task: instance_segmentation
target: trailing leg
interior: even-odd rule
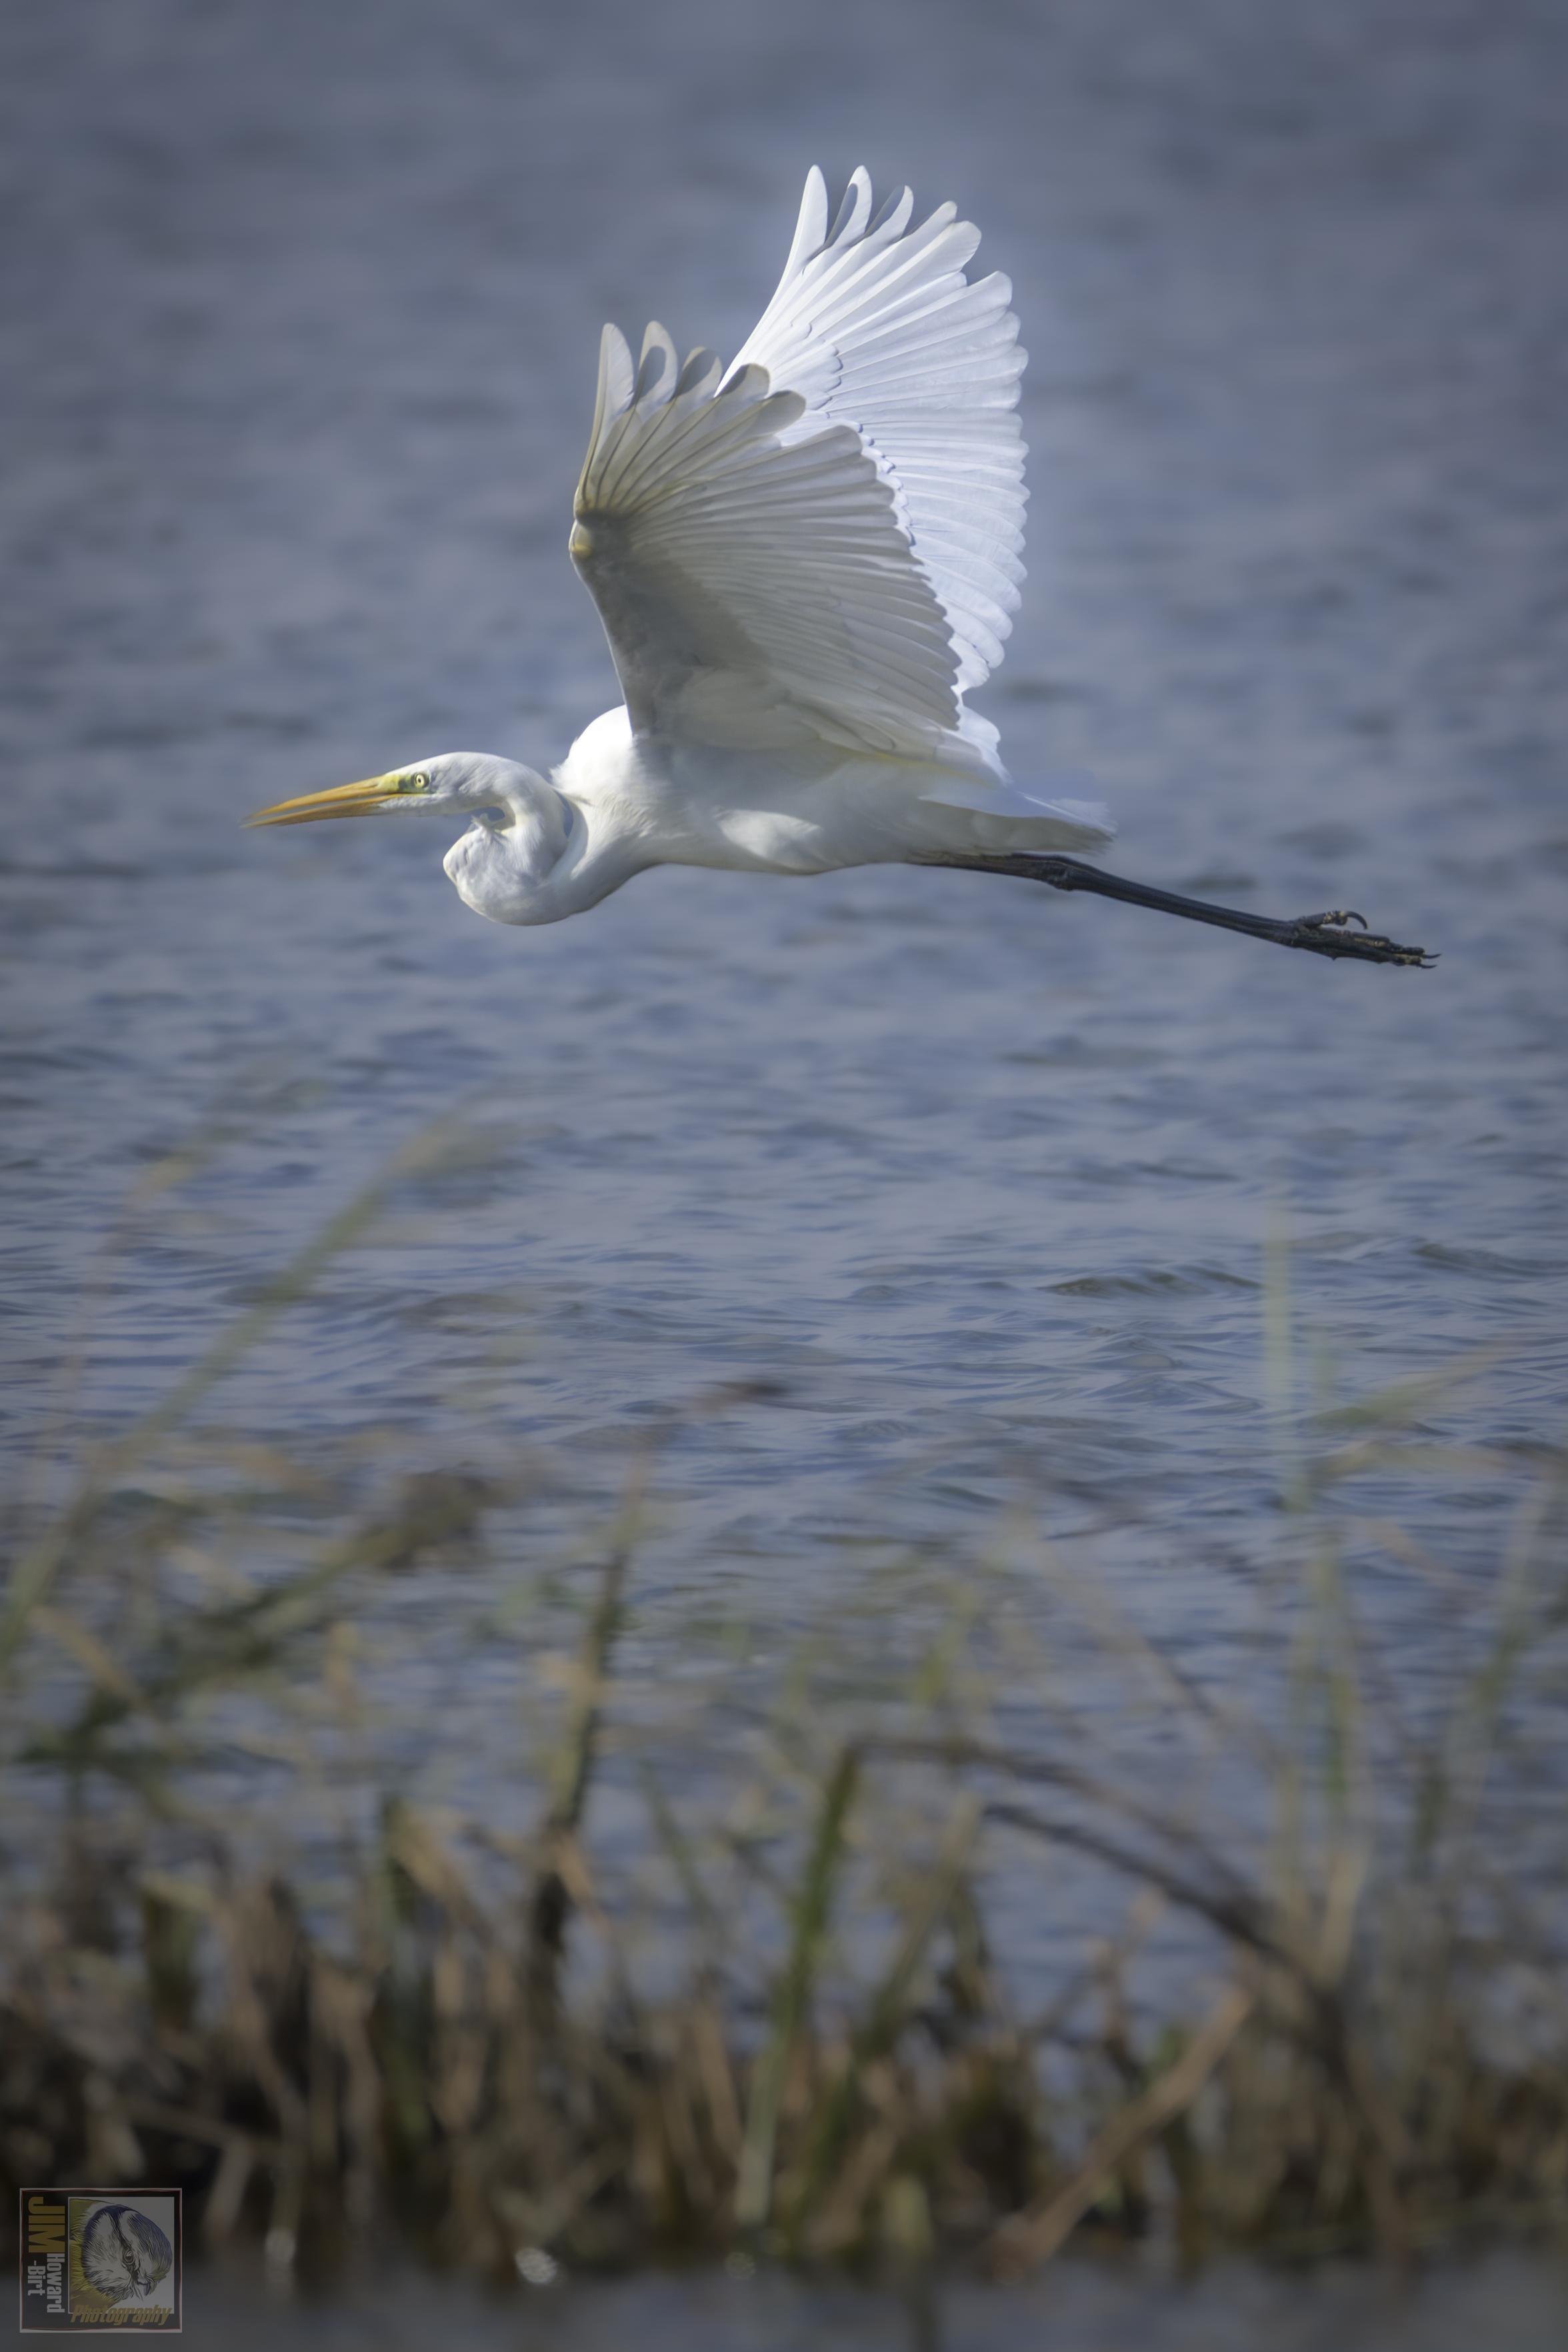
[[[1406,946],[1365,929],[1364,918],[1353,911],[1331,910],[1295,919],[1274,919],[1221,906],[1144,885],[1064,855],[1019,852],[997,854],[927,853],[915,856],[909,862],[996,873],[1038,881],[1064,891],[1084,891],[1232,930],[1270,942],[1337,959],[1427,969],[1437,960],[1419,947]]]

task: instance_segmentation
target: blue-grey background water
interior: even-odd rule
[[[925,0],[528,8],[495,0],[91,0],[10,10],[0,29],[7,334],[3,476],[5,1328],[8,1464],[32,1478],[62,1394],[74,1434],[110,1433],[146,1409],[280,1264],[426,1122],[477,1121],[493,1147],[347,1257],[205,1408],[232,1430],[501,1477],[522,1458],[555,1465],[527,1539],[555,1539],[612,1505],[640,1432],[723,1381],[766,1381],[769,1395],[685,1422],[669,1444],[637,1591],[643,1655],[739,1590],[763,1651],[830,1612],[873,1540],[982,1551],[1020,1497],[1195,1679],[1220,1690],[1239,1669],[1247,1560],[1270,1539],[1281,1475],[1263,1378],[1264,1244],[1286,1234],[1295,1322],[1328,1390],[1353,1396],[1493,1347],[1488,1368],[1427,1420],[1509,1458],[1560,1438],[1567,1385],[1562,1083],[1567,945],[1567,16],[1545,1],[1076,1],[950,10]],[[1284,913],[1347,903],[1443,954],[1429,975],[1340,967],[1017,883],[886,868],[793,885],[667,871],[563,928],[514,933],[468,916],[441,876],[439,825],[244,834],[250,807],[445,747],[493,748],[546,766],[615,693],[597,620],[563,552],[602,319],[734,350],[773,285],[811,161],[958,200],[1012,279],[1029,351],[1030,581],[1005,667],[984,698],[1014,770],[1091,768],[1117,812],[1125,871]],[[426,1739],[482,1776],[515,1733],[507,1684],[432,1647]],[[1508,1477],[1477,1472],[1405,1499],[1415,1536],[1462,1579],[1492,1573]],[[1424,1686],[1445,1671],[1429,1584],[1387,1552],[1362,1559],[1356,1598]],[[216,1148],[190,1182],[126,1212],[140,1173],[193,1138]],[[400,1586],[402,1616],[445,1616],[449,1583]]]

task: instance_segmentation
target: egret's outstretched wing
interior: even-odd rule
[[[650,327],[637,368],[618,331],[605,330],[592,439],[578,490],[572,552],[601,608],[634,726],[676,740],[763,748],[810,735],[857,750],[956,756],[959,726],[974,754],[993,766],[994,730],[961,711],[960,697],[998,661],[1021,577],[1022,446],[1015,412],[1022,359],[1006,278],[965,279],[978,234],[945,205],[913,230],[908,191],[873,220],[869,179],[857,170],[831,232],[823,179],[812,169],[784,276],[762,320],[727,374],[700,352],[680,367],[664,330]]]
[[[999,662],[1023,576],[1024,446],[1016,407],[1026,356],[1019,343],[1009,281],[998,272],[971,284],[963,273],[979,244],[979,232],[946,202],[912,230],[913,198],[907,187],[873,219],[872,185],[863,168],[855,170],[831,232],[823,175],[813,166],[779,287],[735,363],[762,366],[774,388],[798,391],[808,404],[803,426],[844,423],[855,431],[894,493],[895,513],[947,617],[958,659],[958,691],[977,687]]]
[[[571,554],[600,607],[634,729],[680,741],[767,749],[810,736],[856,750],[926,754],[957,721],[956,658],[946,616],[895,512],[895,495],[853,429],[819,420],[803,432],[809,404],[800,392],[773,390],[760,366],[736,367],[722,382],[720,362],[700,351],[680,367],[667,333],[651,326],[637,370],[617,329],[604,330],[593,434],[576,496]]]

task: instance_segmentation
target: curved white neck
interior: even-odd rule
[[[505,813],[500,816],[480,815],[447,853],[444,867],[466,905],[490,920],[526,927],[553,922],[588,909],[627,880],[642,865],[629,843],[607,838],[591,824],[591,814],[549,786],[533,785],[497,792]]]

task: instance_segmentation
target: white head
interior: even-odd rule
[[[495,755],[448,751],[379,776],[301,796],[260,811],[246,821],[251,826],[285,825],[375,814],[428,811],[467,815],[473,822],[445,856],[445,869],[469,906],[496,920],[528,923],[552,920],[571,908],[553,905],[548,885],[579,824],[570,803],[535,771]]]

